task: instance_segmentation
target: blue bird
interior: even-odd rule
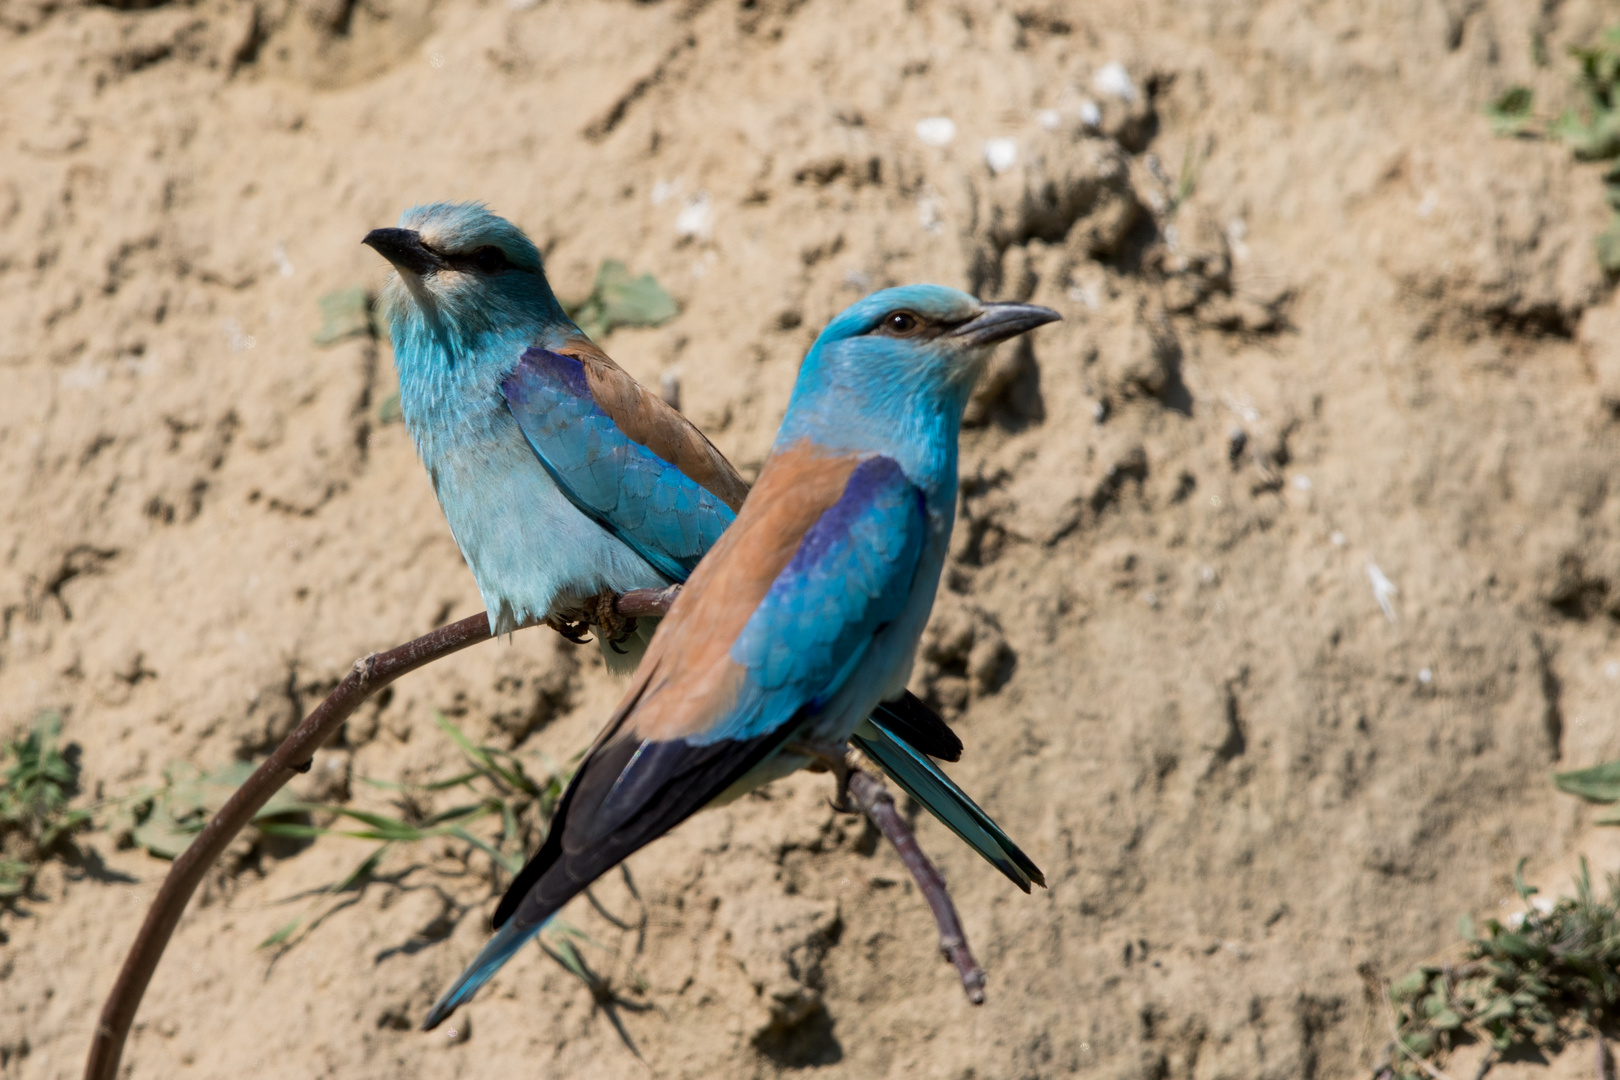
[[[971,389],[993,345],[1059,317],[1034,305],[985,303],[957,290],[927,285],[884,290],[851,305],[825,328],[803,362],[782,426],[758,481],[735,520],[696,567],[653,638],[623,700],[591,747],[559,802],[547,837],[497,906],[494,936],[432,1009],[423,1026],[431,1030],[464,1002],[568,901],[600,875],[701,808],[719,804],[806,765],[839,761],[853,739],[905,787],[937,795],[943,774],[869,718],[882,702],[900,700],[936,591],[955,515],[959,425]],[[1026,888],[1040,874],[980,813],[971,815],[949,795],[931,809],[985,854],[1010,862]]]
[[[381,303],[389,318],[403,416],[458,545],[472,571],[496,635],[542,620],[560,629],[611,616],[612,595],[682,581],[732,520],[748,488],[724,457],[683,416],[646,391],[593,344],[567,316],[546,281],[539,251],[520,229],[477,204],[436,203],[406,210],[397,228],[375,229],[364,239],[399,271],[385,286]],[[621,652],[613,630],[599,636],[611,667],[633,668],[640,642]],[[651,620],[638,636],[650,638]]]
[[[634,666],[657,622],[639,619],[630,638],[611,609],[614,594],[683,582],[736,516],[749,488],[723,456],[682,415],[636,383],[570,321],[547,284],[539,251],[520,229],[477,204],[435,203],[406,210],[398,227],[373,230],[364,240],[397,268],[381,298],[390,323],[402,413],[452,531],[481,592],[495,635],[541,620],[574,637],[585,622],[595,622],[608,664],[622,671]],[[962,742],[928,707],[908,693],[884,703],[851,740],[915,799],[1021,888],[1044,882],[1036,866],[930,758],[958,761]]]
[[[609,666],[622,671],[633,668],[657,620],[636,620],[633,631],[614,615],[612,598],[629,590],[682,583],[735,516],[749,489],[733,467],[684,416],[647,391],[610,359],[567,317],[547,282],[538,248],[514,225],[478,204],[437,203],[409,208],[395,228],[375,229],[363,239],[396,267],[381,300],[389,320],[403,416],[454,536],[473,574],[496,635],[542,620],[577,640],[584,623],[594,622]],[[913,751],[954,762],[962,743],[932,711],[910,694],[883,709],[879,722],[902,754]]]

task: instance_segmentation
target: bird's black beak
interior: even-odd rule
[[[977,316],[953,328],[949,334],[954,337],[965,338],[968,343],[975,346],[989,346],[1011,338],[1047,323],[1061,319],[1059,313],[1043,306],[1002,302],[984,304],[983,309]]]
[[[442,268],[445,264],[441,257],[423,244],[421,236],[417,231],[403,228],[381,228],[373,230],[364,237],[362,243],[372,247],[398,269],[419,275],[423,275]]]

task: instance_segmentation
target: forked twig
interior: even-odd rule
[[[130,1028],[147,987],[189,901],[205,874],[254,816],[294,775],[308,771],[314,754],[370,695],[412,670],[490,638],[486,612],[448,625],[384,653],[373,653],[355,662],[349,673],[230,798],[187,849],[177,857],[152,902],[104,1006],[93,1036],[84,1074],[85,1080],[114,1080]],[[970,1002],[982,1003],[984,977],[967,948],[958,919],[942,879],[923,853],[881,782],[856,769],[850,788],[867,814],[892,843],[923,891],[940,929],[942,950],[957,967]],[[666,614],[680,586],[625,592],[614,604],[619,614],[631,618]]]

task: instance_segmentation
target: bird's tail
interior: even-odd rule
[[[1031,883],[1046,886],[1043,873],[1006,835],[996,823],[929,758],[888,733],[879,725],[867,719],[857,729],[849,741],[881,767],[884,772],[908,794],[1024,891],[1029,893]]]
[[[540,930],[540,926],[519,927],[519,919],[509,919],[493,936],[447,991],[434,1004],[422,1026],[422,1031],[432,1030],[475,994],[495,973],[508,960],[532,937]]]

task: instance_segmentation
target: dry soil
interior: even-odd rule
[[[955,774],[1044,866],[1051,888],[1024,897],[925,816],[918,831],[947,874],[990,981],[987,1005],[967,1005],[897,859],[828,807],[826,779],[804,775],[682,826],[566,912],[618,997],[605,1005],[536,948],[512,962],[447,1035],[410,1027],[482,940],[496,892],[482,863],[433,846],[402,847],[290,952],[254,947],[367,850],[337,837],[294,851],[245,838],[192,905],[151,988],[126,1052],[131,1077],[940,1077],[1349,1077],[1370,1075],[1389,1041],[1378,985],[1453,942],[1458,915],[1501,913],[1515,861],[1554,888],[1594,837],[1591,812],[1553,790],[1548,770],[1620,757],[1620,495],[1610,477],[1620,429],[1620,309],[1591,252],[1606,219],[1599,172],[1553,143],[1493,137],[1481,106],[1513,81],[1533,85],[1550,110],[1569,97],[1566,45],[1590,40],[1612,14],[1602,3],[1156,0],[1095,4],[982,0],[196,0],[0,0],[0,727],[58,709],[82,762],[87,801],[135,792],[179,761],[207,768],[264,754],[357,657],[478,610],[478,599],[402,427],[381,412],[393,383],[387,342],[313,343],[324,293],[382,282],[385,266],[358,240],[418,200],[479,198],[531,231],[563,296],[582,296],[604,257],[656,275],[683,305],[665,327],[613,332],[605,347],[641,379],[679,376],[686,410],[746,472],[759,467],[804,351],[828,317],[869,289],[923,279],[1054,306],[1066,319],[999,357],[963,434],[963,515],[915,686],[953,717],[968,749]],[[596,653],[532,629],[413,674],[351,722],[300,790],[386,810],[390,793],[359,781],[448,776],[460,761],[433,712],[537,764],[584,746],[620,692]],[[0,922],[0,1078],[76,1077],[96,1011],[166,864],[100,830]],[[1561,1075],[1589,1075],[1590,1047],[1575,1047]]]

